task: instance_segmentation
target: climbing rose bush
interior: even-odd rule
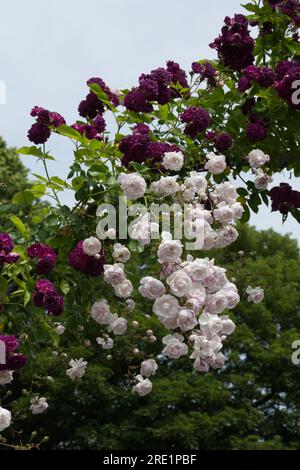
[[[0,300],[4,318],[0,342],[5,352],[0,368],[0,385],[8,387],[19,369],[32,376],[32,387],[25,394],[23,411],[40,414],[48,410],[45,380],[56,380],[51,375],[44,380],[38,373],[37,352],[44,348],[50,367],[64,371],[65,380],[76,382],[88,374],[90,365],[102,355],[109,361],[113,354],[125,354],[128,366],[122,381],[142,398],[155,389],[155,375],[168,360],[187,360],[198,373],[220,368],[225,364],[224,346],[236,327],[231,314],[243,294],[253,303],[261,302],[264,296],[263,287],[252,287],[245,281],[244,292],[240,292],[224,266],[216,266],[210,250],[222,249],[236,241],[238,234],[236,222],[247,222],[251,211],[257,212],[260,204],[272,202],[272,210],[279,210],[285,218],[290,213],[299,221],[299,193],[286,184],[268,190],[273,174],[286,168],[299,174],[300,162],[295,157],[300,143],[297,131],[300,103],[295,95],[294,84],[299,77],[298,9],[291,11],[285,2],[251,2],[244,7],[252,14],[226,17],[221,33],[210,45],[219,55],[216,61],[199,60],[193,62],[188,73],[171,59],[162,67],[142,73],[131,90],[112,90],[99,76],[87,80],[87,95],[78,105],[79,120],[68,124],[60,114],[35,105],[31,112],[34,121],[27,136],[32,145],[19,149],[19,154],[35,156],[43,165],[45,171],[31,188],[14,196],[16,205],[48,195],[54,203],[27,220],[13,215],[11,233],[0,233],[0,266],[2,273]],[[70,140],[75,155],[66,180],[49,174],[48,161],[55,159],[46,148],[52,132]],[[10,426],[11,412],[0,407],[1,431]],[[74,192],[73,208],[63,204],[62,192]],[[106,119],[108,112],[114,117],[114,129],[107,130]]]

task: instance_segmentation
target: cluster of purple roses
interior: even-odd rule
[[[69,257],[69,262],[70,266],[76,270],[92,277],[96,277],[100,276],[104,269],[103,266],[106,262],[104,254],[102,249],[98,254],[94,255],[96,256],[91,256],[84,253],[83,246],[83,242],[81,239],[77,244],[75,248],[70,252]]]
[[[66,124],[65,120],[60,114],[55,112],[51,112],[41,107],[35,106],[31,111],[31,116],[36,117],[36,122],[31,127],[28,132],[28,139],[37,145],[46,142],[50,136],[52,128],[56,128],[62,125]]]
[[[54,285],[48,280],[44,279],[40,279],[40,280],[36,282],[35,288],[35,292],[33,293],[33,297],[34,305],[38,307],[44,307],[47,312],[55,316],[57,316],[61,314],[63,310],[64,306],[64,298],[57,291]]]
[[[34,258],[38,259],[36,266],[36,273],[42,275],[47,275],[52,271],[56,264],[57,256],[55,252],[52,248],[45,244],[41,243],[36,243],[27,248],[27,253],[30,258]]]
[[[159,68],[151,71],[150,74],[142,74],[139,78],[139,86],[134,88],[128,92],[124,100],[124,105],[129,111],[138,112],[151,112],[153,108],[152,102],[154,101],[162,105],[166,104],[173,98],[179,95],[175,88],[171,86],[178,83],[182,88],[189,88],[185,71],[181,69],[178,63],[171,61],[167,61],[167,68]]]
[[[0,234],[0,272],[6,262],[7,264],[11,264],[15,263],[19,258],[18,254],[13,252],[14,244],[12,239],[9,234],[2,232]]]
[[[296,209],[300,209],[300,192],[292,189],[290,185],[286,183],[280,183],[280,185],[272,188],[270,191],[270,195],[272,202],[272,211],[278,211],[284,215],[287,215],[290,210]]]
[[[267,0],[270,5],[273,9],[277,8],[283,13],[290,17],[290,18],[294,23],[296,26],[300,26],[300,7],[299,0]]]
[[[28,359],[25,355],[20,353],[16,353],[16,350],[19,348],[20,344],[19,340],[13,335],[0,335],[0,341],[4,343],[5,347],[6,355],[5,364],[0,364],[0,371],[12,371],[20,369],[25,365]]]

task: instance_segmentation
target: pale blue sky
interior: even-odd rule
[[[86,2],[79,0],[52,0],[48,3],[37,0],[27,0],[23,2],[2,2],[1,9],[0,50],[1,66],[0,79],[6,82],[6,105],[0,105],[0,133],[11,146],[28,145],[26,134],[32,122],[29,113],[33,105],[38,105],[60,112],[70,124],[78,117],[77,110],[78,103],[87,93],[86,80],[93,76],[100,76],[113,88],[125,88],[136,84],[139,74],[163,65],[167,59],[177,60],[188,71],[192,61],[201,58],[215,58],[215,52],[209,48],[209,44],[217,35],[222,25],[224,17],[242,11],[239,0],[191,0],[184,2],[177,0],[153,0],[146,2],[135,0],[90,0]],[[251,223],[262,229],[271,227],[282,233],[290,232],[299,239],[299,225],[291,219],[282,226],[280,214],[271,214],[269,208],[263,207],[258,215],[252,216]],[[52,175],[66,176],[72,157],[71,146],[67,145],[61,137],[53,136],[48,147],[58,160],[49,166]],[[32,157],[24,157],[29,167],[35,172],[41,171]],[[290,181],[288,173],[275,179],[274,184],[283,181]],[[291,179],[293,187],[300,189],[299,180]]]

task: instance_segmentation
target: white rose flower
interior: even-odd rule
[[[206,295],[207,297],[206,291],[204,287],[198,283],[193,283],[193,287],[189,293],[187,300],[187,304],[196,314],[205,303],[206,301]]]
[[[167,283],[170,287],[172,294],[176,295],[178,297],[182,297],[187,296],[192,288],[192,282],[189,276],[182,270],[178,270],[171,274],[167,279]]]
[[[165,294],[160,297],[156,299],[153,305],[153,311],[159,318],[163,325],[169,328],[173,329],[177,327],[177,320],[180,308],[178,300],[172,295]]]
[[[122,317],[119,317],[116,319],[109,325],[108,330],[108,331],[113,332],[114,335],[122,335],[127,329],[127,321],[126,319]]]
[[[222,327],[221,334],[224,335],[228,335],[232,334],[236,327],[236,326],[232,320],[230,319],[228,315],[223,315],[225,316],[221,316],[220,318],[222,322]]]
[[[221,202],[213,212],[215,219],[219,221],[222,224],[227,224],[232,221],[234,217],[234,213],[231,207],[227,205],[226,204],[225,202]]]
[[[150,276],[145,276],[147,277],[143,277],[140,281],[140,285],[141,284],[138,290],[143,297],[154,300],[162,296],[165,292],[165,287],[163,283],[161,281]]]
[[[182,331],[186,331],[191,330],[197,325],[197,322],[194,311],[193,311],[189,309],[183,309],[179,311],[178,320],[178,326]]]
[[[88,255],[89,256],[94,256],[100,252],[102,247],[102,245],[99,239],[95,237],[91,236],[91,237],[84,240],[82,245],[84,254]]]
[[[223,327],[222,321],[218,315],[207,313],[209,312],[205,312],[200,315],[199,320],[199,324],[201,331],[207,335],[211,335],[212,336],[218,334],[222,331],[222,327]]]
[[[238,197],[238,194],[235,187],[229,182],[223,182],[225,183],[218,184],[215,189],[211,194],[210,192],[210,197],[214,203],[225,202],[229,204],[231,204],[235,203]]]
[[[162,263],[166,262],[173,263],[177,262],[180,257],[182,253],[182,243],[178,240],[172,240],[171,234],[170,233],[162,232],[162,236],[163,240],[159,246],[158,253],[158,260],[161,264]]]
[[[4,408],[0,407],[0,432],[1,432],[10,426],[11,420],[11,412]]]
[[[179,185],[176,180],[177,180],[177,176],[167,176],[165,177],[161,177],[159,181],[152,183],[150,189],[157,194],[166,196],[175,194],[179,189]]]
[[[231,225],[227,225],[225,226],[216,230],[217,238],[215,242],[215,247],[218,248],[222,248],[227,246],[233,243],[237,240],[238,236],[238,233],[236,229]]]
[[[156,371],[158,368],[158,366],[155,360],[153,359],[147,359],[149,360],[145,360],[141,363],[140,374],[141,375],[146,377],[150,377],[151,375],[155,375]]]
[[[146,182],[142,176],[137,173],[133,173],[129,174],[121,173],[118,180],[124,193],[127,198],[132,200],[137,199],[143,196],[145,192],[147,187]]]
[[[207,160],[205,167],[210,173],[215,175],[223,173],[226,168],[226,163],[225,156],[223,155],[217,155],[212,152],[207,155]]]
[[[125,279],[122,283],[116,285],[114,288],[115,295],[121,298],[126,298],[130,297],[133,291],[133,286],[130,280],[129,279]]]
[[[125,274],[123,269],[124,267],[122,263],[115,263],[114,265],[110,265],[108,264],[104,265],[104,278],[105,282],[114,286],[123,282],[126,278]]]
[[[240,297],[238,293],[235,285],[231,283],[226,283],[222,290],[225,294],[227,302],[227,307],[228,309],[232,309],[236,307],[236,306],[240,301]]]
[[[129,311],[130,312],[134,311],[136,305],[134,301],[135,300],[129,299],[127,299],[126,302],[127,307]]]
[[[256,150],[253,150],[249,153],[248,158],[250,166],[252,169],[256,169],[260,167],[270,160],[270,159],[269,155],[265,154],[262,150],[258,149],[254,149]]]
[[[188,263],[183,269],[189,276],[193,282],[198,282],[202,281],[203,278],[206,273],[209,266],[211,266],[211,262],[206,258],[204,259],[200,259],[198,258],[193,261]]]
[[[64,326],[61,324],[57,324],[55,330],[55,331],[58,335],[62,335],[65,331],[65,326]]]
[[[218,314],[223,312],[227,307],[227,300],[226,293],[221,290],[209,296],[208,301],[206,305],[206,311],[212,314]]]
[[[204,225],[204,240],[203,249],[206,250],[210,250],[210,249],[214,248],[215,244],[216,237],[216,233],[207,222]]]
[[[226,275],[226,270],[223,268],[216,266],[210,266],[207,270],[205,274],[202,279],[204,287],[206,287],[209,291],[214,292],[215,292],[221,289],[228,281]]]
[[[266,174],[260,169],[259,169],[255,172],[256,178],[255,176],[254,184],[257,189],[264,190],[268,188],[269,183],[270,183],[274,180]]]
[[[246,293],[249,294],[247,298],[248,302],[252,302],[255,304],[261,303],[263,301],[264,297],[264,290],[260,287],[253,288],[250,286],[248,286],[246,290]]]
[[[117,243],[114,245],[114,249],[112,255],[115,261],[123,263],[127,262],[130,259],[131,255],[131,254],[128,248],[125,246],[119,243]]]
[[[183,165],[184,159],[183,153],[179,151],[180,152],[166,152],[164,155],[162,163],[165,169],[173,171],[180,171]]]
[[[101,300],[94,303],[91,310],[91,317],[98,323],[104,325],[108,325],[113,321],[114,317],[111,312],[108,304],[106,300]]]
[[[5,370],[1,371],[0,372],[0,385],[4,385],[9,384],[13,381],[13,371]]]
[[[192,189],[200,196],[205,196],[208,184],[206,178],[201,175],[201,174],[194,171],[192,171],[191,173],[190,171],[190,176],[184,180],[184,182],[185,186]]]
[[[116,237],[116,230],[113,228],[109,228],[106,233],[106,237],[109,239],[115,239]]]
[[[232,212],[233,210],[234,218],[235,220],[239,220],[242,216],[244,212],[244,209],[240,202],[236,202],[231,205]]]
[[[45,412],[48,407],[49,406],[45,397],[37,397],[39,396],[35,397],[31,400],[31,405],[29,408],[33,415],[34,414],[41,414]]]
[[[84,376],[86,368],[88,363],[82,358],[78,359],[71,359],[69,363],[70,367],[71,368],[66,371],[66,375],[68,375],[72,381],[78,378],[82,378]]]
[[[218,335],[212,336],[210,340],[204,335],[193,335],[193,346],[194,350],[190,357],[192,359],[205,359],[210,358],[214,359],[215,355],[222,349],[223,345],[221,339]]]
[[[130,236],[133,240],[137,240],[140,244],[144,246],[150,244],[151,239],[151,235],[159,232],[159,227],[157,223],[151,222],[150,213],[145,213],[137,218],[129,227],[129,232]]]
[[[145,379],[140,375],[139,375],[134,378],[136,379],[138,383],[137,384],[133,386],[133,392],[137,393],[139,396],[143,397],[152,392],[152,385],[151,381],[147,378]]]
[[[96,340],[99,345],[105,350],[113,349],[114,343],[113,339],[109,337],[105,338],[97,337]]]
[[[188,354],[188,349],[187,345],[183,342],[184,340],[183,336],[182,336],[178,334],[173,334],[175,335],[168,335],[162,339],[162,341],[165,346],[163,350],[162,349],[162,354],[163,354],[168,357],[173,359],[177,359],[184,355]]]

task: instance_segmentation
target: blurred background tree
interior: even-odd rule
[[[13,215],[19,215],[26,224],[31,225],[40,224],[49,212],[49,204],[45,201],[41,201],[40,198],[43,194],[39,194],[38,190],[39,185],[29,180],[29,171],[22,162],[15,148],[7,147],[5,142],[0,136],[0,231],[14,230],[14,226],[10,222],[9,217]]]
[[[59,318],[68,328],[52,348],[58,352],[51,354],[49,345],[39,351],[34,366],[25,367],[15,381],[14,392],[9,401],[15,416],[24,416],[22,437],[27,443],[34,428],[40,436],[50,436],[46,448],[89,449],[295,449],[300,449],[300,410],[299,367],[291,364],[292,342],[300,337],[300,275],[299,252],[296,241],[270,231],[259,232],[250,227],[241,226],[239,240],[230,247],[214,254],[217,264],[226,266],[229,278],[235,278],[243,300],[231,314],[237,325],[236,330],[224,346],[228,359],[224,369],[203,374],[194,371],[188,360],[168,361],[159,356],[160,369],[153,381],[154,386],[152,394],[144,398],[134,395],[124,377],[128,367],[126,360],[126,338],[117,338],[118,346],[111,351],[102,351],[94,339],[99,335],[100,326],[87,317],[82,320],[84,326],[78,331],[72,327],[72,318]],[[41,396],[47,396],[49,408],[43,415],[31,416],[28,410],[31,384],[41,388]],[[89,362],[86,374],[81,381],[73,383],[66,376],[67,363],[71,357],[84,357]],[[265,287],[265,301],[260,305],[248,304],[244,287],[248,285]],[[139,304],[141,329],[153,328],[155,334],[159,325],[155,318],[147,319],[144,314],[151,304]],[[33,382],[30,367],[36,368]],[[70,357],[64,358],[63,353],[68,350]],[[24,396],[17,400],[22,390]],[[106,359],[111,352],[112,360]],[[71,347],[75,343],[83,346]],[[158,355],[161,348],[157,345]]]

